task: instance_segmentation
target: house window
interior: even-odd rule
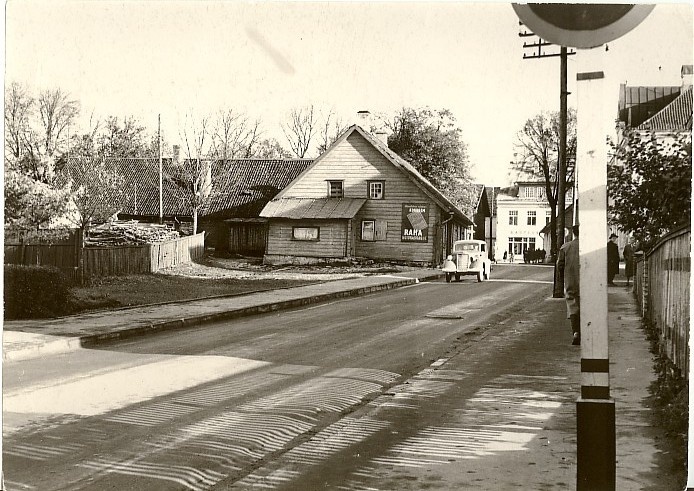
[[[550,223],[551,219],[551,212],[550,210],[546,210],[546,225]]]
[[[319,227],[293,227],[292,232],[292,239],[300,241],[318,241],[320,236],[320,231]]]
[[[528,211],[527,214],[527,225],[531,226],[535,226],[536,224],[537,219],[536,215],[536,211]]]
[[[384,241],[387,237],[387,221],[383,220],[362,220],[361,235],[361,241]]]
[[[384,199],[384,181],[368,181],[368,195],[369,199]]]
[[[531,187],[525,187],[524,190],[524,197],[527,198],[534,198],[535,196],[535,188]]]
[[[344,194],[343,193],[343,181],[330,180],[332,181],[328,181],[328,197],[333,198],[342,198]]]
[[[510,210],[509,213],[509,225],[518,225],[518,211],[516,210]]]

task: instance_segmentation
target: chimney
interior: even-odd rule
[[[180,161],[180,146],[178,145],[173,145],[173,162],[174,164],[178,164]]]
[[[388,134],[385,130],[381,128],[382,129],[378,129],[375,131],[375,135],[387,148],[388,144]]]
[[[682,90],[692,86],[693,69],[694,65],[683,65],[681,69],[682,86]]]
[[[357,117],[356,124],[360,126],[363,129],[368,132],[370,131],[371,121],[371,113],[367,110],[362,110],[357,112]]]

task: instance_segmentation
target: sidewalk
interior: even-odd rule
[[[472,460],[464,467],[454,465],[428,469],[428,478],[439,477],[443,485],[456,483],[466,489],[508,489],[519,483],[535,482],[544,489],[575,489],[576,455],[575,403],[580,389],[580,348],[570,346],[570,332],[565,316],[564,301],[549,298],[538,312],[529,312],[532,321],[518,321],[517,327],[507,326],[515,334],[527,331],[531,337],[526,341],[540,347],[540,358],[533,361],[514,350],[513,339],[489,337],[481,340],[503,349],[504,340],[508,342],[510,366],[498,368],[513,376],[497,378],[501,392],[518,389],[523,407],[533,407],[537,391],[554,391],[562,402],[561,408],[543,428],[545,436],[537,436],[527,443],[525,455],[531,462],[526,462],[515,452],[507,452],[504,458]],[[435,269],[389,275],[371,276],[253,294],[124,309],[39,321],[13,321],[5,323],[3,335],[3,361],[15,361],[90,345],[106,340],[117,339],[207,322],[295,307],[312,303],[399,287],[439,277],[441,273]],[[667,457],[662,432],[652,427],[649,420],[648,387],[655,378],[652,368],[652,358],[633,293],[623,285],[608,289],[610,344],[610,387],[616,410],[617,490],[678,489],[673,477],[660,465]],[[481,406],[469,414],[480,419],[466,422],[484,426],[510,400],[490,401],[482,397],[477,403]],[[482,370],[485,362],[484,353],[469,353],[446,361],[441,370],[468,370],[467,361]],[[456,398],[443,396],[437,405],[442,418],[462,413],[456,409]],[[552,382],[560,374],[566,374],[564,383]],[[520,366],[517,372],[511,371],[513,366]],[[43,334],[48,328],[53,335]],[[508,378],[510,386],[503,387]],[[432,411],[438,410],[429,404]]]

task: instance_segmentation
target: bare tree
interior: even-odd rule
[[[556,231],[556,220],[558,213],[563,213],[563,210],[557,210],[559,183],[558,171],[560,122],[558,112],[550,113],[543,112],[526,121],[522,130],[518,133],[515,144],[516,148],[515,160],[510,163],[519,178],[540,180],[544,182],[546,199],[550,208],[550,218],[553,236],[551,255],[555,258],[557,239],[556,235],[564,231]],[[573,184],[574,168],[576,149],[576,114],[574,110],[569,110],[567,120],[567,165],[564,190],[569,188]]]
[[[212,153],[214,157],[225,162],[229,159],[242,158],[248,158],[252,153],[252,148],[258,143],[260,122],[258,120],[251,122],[247,116],[231,109],[227,109],[219,112],[217,116],[214,130],[212,134]]]
[[[33,126],[27,138],[26,145],[26,153],[23,157],[21,163],[26,173],[32,178],[38,181],[49,183],[53,180],[55,173],[54,166],[47,163],[54,162],[67,147],[68,140],[67,135],[69,126],[73,123],[79,113],[79,102],[70,99],[68,94],[59,89],[42,91],[36,102],[38,113],[38,119]]]
[[[13,81],[5,90],[5,108],[4,112],[5,132],[5,158],[17,162],[23,156],[28,136],[30,132],[30,118],[34,102],[26,87]]]
[[[335,114],[331,109],[323,118],[320,130],[320,141],[317,149],[319,154],[322,154],[331,144],[337,140],[337,139],[347,127]]]
[[[316,130],[316,126],[317,122],[314,113],[314,106],[312,105],[302,108],[295,108],[290,111],[290,122],[286,125],[282,125],[283,132],[289,144],[291,151],[299,158],[304,158],[309,149]]]
[[[213,185],[212,176],[212,161],[214,157],[212,127],[209,116],[197,120],[191,116],[187,116],[183,127],[179,132],[184,154],[182,161],[172,167],[165,177],[173,186],[176,197],[183,202],[185,207],[190,210],[193,218],[193,234],[197,233],[198,215],[211,201]]]

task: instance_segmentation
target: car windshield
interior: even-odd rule
[[[455,244],[454,249],[456,251],[477,251],[480,249],[479,248],[478,244],[470,243],[464,243],[462,244]]]

